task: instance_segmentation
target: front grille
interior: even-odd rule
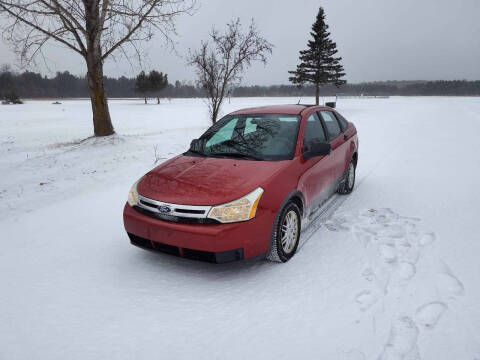
[[[158,213],[159,212],[154,212],[138,206],[132,207],[137,211],[147,216],[166,221],[174,222],[178,223],[195,224],[217,224],[221,223],[216,220],[208,218],[197,218],[177,216]]]
[[[189,205],[169,203],[164,202],[148,198],[139,194],[137,204],[134,208],[138,211],[148,216],[161,220],[180,223],[199,224],[215,224],[220,222],[212,219],[208,219],[207,216],[212,207],[207,205]]]
[[[220,252],[213,252],[182,248],[181,252],[179,247],[149,240],[133,234],[128,233],[131,243],[142,248],[161,252],[194,260],[216,263],[225,263],[240,260],[244,258],[243,249],[237,249]]]
[[[200,215],[205,214],[205,211],[203,210],[197,210],[183,209],[177,208],[174,210],[178,213],[189,214],[196,214]]]
[[[155,209],[158,207],[155,205],[150,203],[150,202],[142,200],[138,201],[140,202],[140,204],[147,206],[153,209]]]

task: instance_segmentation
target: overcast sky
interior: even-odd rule
[[[288,83],[288,70],[293,70],[298,62],[298,51],[305,48],[311,26],[314,21],[319,6],[323,6],[333,39],[337,44],[349,82],[387,80],[480,79],[480,0],[326,0],[322,1],[300,0],[199,0],[199,8],[194,16],[185,15],[177,20],[176,54],[166,49],[160,37],[155,38],[148,44],[149,54],[143,65],[144,70],[156,69],[168,73],[170,81],[194,79],[193,70],[185,65],[185,56],[190,48],[198,47],[201,39],[207,38],[210,28],[214,25],[220,29],[232,18],[239,16],[246,28],[251,18],[255,19],[261,32],[275,47],[267,66],[256,65],[246,71],[244,83],[264,85]],[[75,74],[85,74],[85,64],[80,57],[59,45],[53,44],[47,50],[48,68],[40,62],[34,70],[52,76],[57,71],[67,70]],[[105,75],[133,77],[140,69],[139,65],[133,68],[124,60],[118,63],[106,62]],[[0,63],[16,64],[14,55],[5,44],[0,43]]]

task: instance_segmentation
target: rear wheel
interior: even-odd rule
[[[338,189],[338,193],[343,194],[347,194],[351,193],[354,187],[356,173],[355,175],[356,168],[355,164],[353,160],[351,160],[348,166],[346,174],[344,179],[340,184]]]
[[[300,211],[297,205],[293,202],[289,202],[286,206],[283,207],[277,216],[273,227],[270,248],[267,256],[267,260],[279,262],[286,262],[294,255],[297,249],[301,230],[301,220]]]

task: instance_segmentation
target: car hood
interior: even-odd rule
[[[203,157],[194,157],[179,155],[154,169],[145,175],[138,184],[138,193],[145,197],[170,203],[193,205],[213,205],[225,203],[239,198],[249,193],[259,186],[264,186],[269,179],[288,165],[289,161],[257,161]]]

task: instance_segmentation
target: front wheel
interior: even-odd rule
[[[351,193],[354,187],[356,173],[355,175],[356,168],[354,163],[352,159],[348,166],[346,174],[344,179],[340,184],[338,189],[338,193],[343,194],[347,194]]]
[[[295,253],[297,249],[301,230],[301,220],[300,211],[297,205],[293,202],[290,202],[282,208],[275,221],[272,233],[270,248],[266,258],[271,261],[282,262],[288,261]]]

